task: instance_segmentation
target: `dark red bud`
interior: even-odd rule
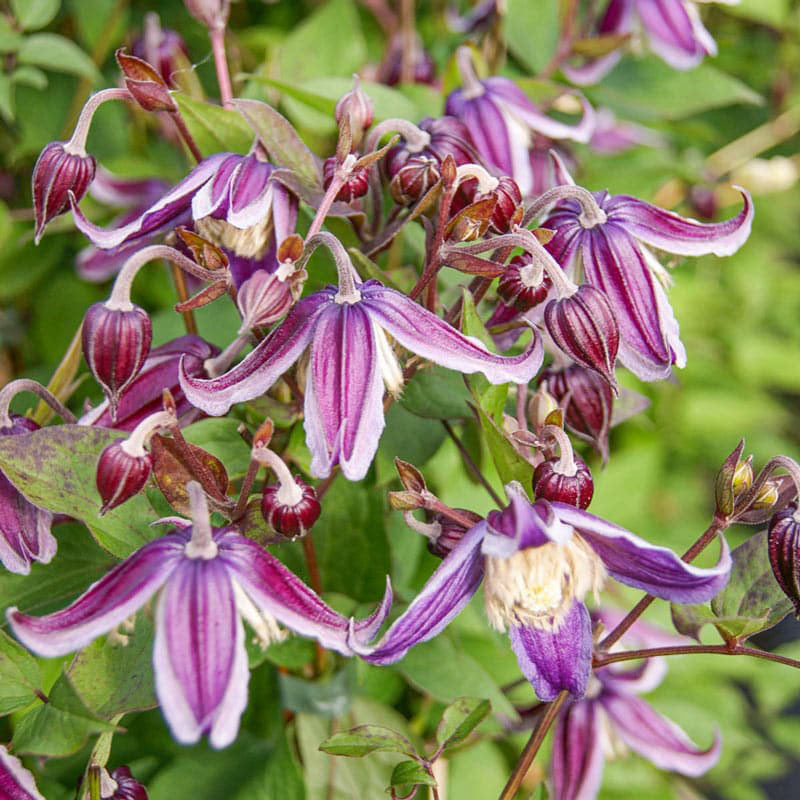
[[[137,779],[132,776],[130,769],[126,766],[122,766],[113,770],[110,774],[111,778],[117,783],[117,787],[108,800],[148,800],[148,795],[146,789]],[[104,796],[102,800],[107,800]]]
[[[115,56],[124,77],[125,85],[140,107],[147,111],[177,111],[177,105],[171,95],[164,79],[156,68],[143,59],[124,53],[123,49],[118,49]]]
[[[352,90],[341,97],[337,103],[335,110],[335,116],[337,124],[341,125],[347,116],[352,134],[356,135],[359,130],[364,131],[370,127],[374,119],[374,105],[372,101],[360,87],[357,83]]]
[[[397,203],[403,205],[408,205],[422,198],[439,179],[440,175],[438,162],[433,158],[425,156],[417,156],[408,159],[405,163],[396,173],[390,183],[390,189],[392,196]]]
[[[83,352],[89,368],[107,395],[114,417],[119,395],[139,373],[150,351],[152,328],[149,317],[143,309],[133,305],[130,310],[110,308],[104,303],[96,303],[88,309],[84,318],[82,333]]]
[[[95,175],[96,163],[93,156],[86,154],[72,153],[67,150],[65,142],[52,142],[44,148],[38,158],[33,171],[32,180],[33,205],[36,225],[34,241],[38,242],[47,223],[70,208],[68,193],[72,190],[77,201],[81,199]]]
[[[513,226],[520,223],[523,215],[522,198],[521,192],[516,182],[508,176],[504,176],[499,179],[499,184],[492,192],[485,195],[476,195],[476,201],[484,197],[493,196],[497,201],[490,222],[490,226],[496,233],[503,234],[509,232]]]
[[[97,488],[102,500],[101,515],[121,504],[135,495],[143,489],[152,470],[153,460],[151,455],[144,450],[141,455],[132,455],[123,448],[124,439],[109,444],[101,454],[97,465],[96,480]]]
[[[608,381],[610,385],[616,386],[614,367],[619,345],[619,329],[608,299],[603,292],[588,284],[582,284],[576,293],[568,297],[550,301],[545,309],[544,316],[547,329],[555,344],[576,363],[596,371]]]
[[[497,292],[504,303],[523,313],[531,309],[545,300],[552,286],[550,278],[543,270],[521,256],[515,256],[499,279]]]
[[[781,588],[794,605],[796,615],[800,616],[800,519],[797,518],[798,510],[796,501],[773,516],[768,527],[768,553],[774,576]]]
[[[360,169],[352,171],[336,196],[336,200],[348,203],[357,198],[364,196],[368,190],[369,184],[368,173],[366,169]],[[331,157],[326,159],[323,165],[323,180],[324,188],[327,190],[333,180],[337,165],[337,161],[336,157]]]
[[[573,459],[577,469],[574,475],[568,475],[558,471],[559,458],[555,458],[544,461],[537,466],[534,472],[532,483],[535,498],[562,502],[583,509],[587,508],[591,501],[594,489],[592,476],[588,467],[581,459],[573,455]]]
[[[444,515],[438,513],[434,515],[433,521],[441,526],[441,533],[434,539],[429,539],[427,545],[430,553],[444,559],[460,541],[468,529]],[[463,516],[472,520],[474,525],[478,524],[483,518],[474,512],[464,509],[454,509]]]
[[[295,476],[294,480],[302,491],[302,496],[299,502],[294,505],[289,505],[281,502],[278,498],[278,493],[281,488],[279,484],[272,484],[265,487],[261,506],[262,514],[266,522],[277,532],[287,537],[293,538],[305,535],[313,526],[321,514],[321,506],[317,498],[316,490]]]

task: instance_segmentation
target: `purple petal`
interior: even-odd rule
[[[5,746],[0,745],[0,797],[4,800],[45,800],[36,787],[33,775],[23,766],[19,759],[9,753]]]
[[[269,181],[273,169],[272,165],[259,160],[253,156],[245,158],[240,168],[230,182],[229,207],[226,219],[232,225],[244,229],[260,223],[271,212],[275,182]]]
[[[232,581],[225,564],[218,558],[208,560],[183,558],[167,582],[160,597],[156,619],[156,632],[153,657],[157,694],[165,717],[175,738],[183,744],[192,744],[207,732],[212,746],[220,749],[234,740],[238,731],[240,717],[246,705],[249,674],[242,624],[236,608]]]
[[[377,282],[369,281],[360,287],[363,298],[362,302],[372,318],[405,348],[440,365],[468,374],[481,371],[491,383],[497,384],[510,382],[527,384],[540,369],[543,358],[543,349],[539,335],[535,333],[526,353],[515,357],[503,357],[492,354],[474,339],[465,336],[438,317],[407,298],[401,293],[383,286]]]
[[[385,424],[383,412],[383,382],[380,369],[378,348],[370,317],[361,303],[349,304],[332,304],[319,316],[312,341],[304,408],[304,424],[309,449],[312,453],[311,474],[316,477],[327,477],[333,465],[339,463],[345,476],[350,480],[360,480],[365,476],[373,459]]]
[[[117,176],[98,164],[94,179],[87,190],[92,198],[103,204],[125,208],[141,206],[146,207],[159,200],[170,188],[170,184],[160,179],[152,178],[140,179]]]
[[[47,563],[54,557],[58,544],[51,532],[52,514],[30,503],[4,475],[0,472],[0,561],[9,572],[26,575],[30,573],[30,564],[34,561]]]
[[[398,618],[375,646],[359,648],[358,652],[367,661],[378,664],[394,663],[402,658],[412,646],[428,640],[439,634],[463,609],[478,589],[483,576],[484,561],[480,548],[486,529],[486,523],[482,522],[469,530],[442,562],[402,615]]]
[[[670,253],[692,256],[710,254],[725,256],[736,252],[749,236],[754,212],[751,195],[738,186],[744,200],[744,208],[736,217],[721,223],[706,224],[685,218],[632,197],[615,195],[605,206],[609,220],[617,222],[633,236],[650,245]]]
[[[272,210],[274,231],[274,239],[279,246],[286,237],[295,232],[298,210],[298,204],[297,197],[286,189],[282,183],[275,181],[273,188]]]
[[[219,416],[226,413],[233,404],[258,397],[271,387],[286,370],[297,360],[312,338],[319,312],[332,300],[332,291],[322,291],[300,301],[287,316],[242,362],[220,377],[207,380],[195,378],[188,374],[184,366],[180,367],[180,385],[190,402],[210,415]]]
[[[232,178],[240,168],[245,156],[233,154],[224,154],[225,158],[220,161],[210,180],[203,183],[194,194],[191,200],[192,217],[196,220],[209,216],[225,217],[229,209],[229,191]]]
[[[329,607],[310,588],[279,561],[254,542],[229,531],[216,540],[219,547],[219,558],[226,566],[250,599],[260,608],[266,611],[287,627],[305,636],[318,639],[325,647],[350,656],[354,652],[348,644],[349,621]],[[382,624],[391,604],[391,589],[387,584],[387,593],[375,614],[353,626],[359,633],[367,635]]]
[[[592,547],[602,560],[611,576],[622,583],[639,588],[657,597],[684,604],[696,604],[705,602],[716,595],[727,583],[732,562],[727,542],[721,537],[721,553],[718,563],[713,568],[701,568],[688,564],[667,548],[651,545],[629,531],[586,512],[559,502],[553,502],[552,506],[561,521],[572,526]]]
[[[19,640],[39,656],[56,657],[78,650],[112,629],[140,608],[164,583],[182,558],[186,537],[179,534],[170,534],[147,544],[113,569],[65,609],[43,617],[34,617],[23,614],[14,607],[8,609],[7,615],[11,628]]]
[[[94,225],[86,219],[75,202],[71,201],[76,227],[89,238],[92,243],[103,249],[115,248],[130,238],[152,232],[171,222],[190,207],[192,196],[217,170],[222,162],[230,154],[220,153],[207,158],[199,164],[177,185],[136,219],[124,226],[113,229],[104,229]]]
[[[604,753],[604,742],[605,736],[595,700],[572,702],[558,717],[553,734],[551,762],[552,800],[595,800],[600,787],[605,760]]]
[[[637,11],[642,24],[647,33],[650,47],[657,55],[675,69],[688,70],[698,65],[706,54],[716,55],[716,45],[708,32],[703,26],[696,9],[693,5],[682,0],[637,0]]]
[[[590,616],[583,602],[575,602],[563,620],[559,629],[553,632],[529,626],[509,627],[509,636],[522,673],[532,685],[537,696],[544,702],[553,701],[563,689],[578,697],[582,697],[585,692],[591,665],[593,641]]]
[[[695,777],[703,774],[716,764],[721,752],[721,741],[718,731],[715,735],[713,744],[706,750],[700,750],[675,723],[661,716],[644,701],[638,698],[604,693],[599,699],[615,728],[627,745],[661,769],[672,770],[684,775]]]

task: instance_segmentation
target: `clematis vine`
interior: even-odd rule
[[[463,609],[483,582],[486,613],[493,628],[508,633],[521,670],[542,701],[552,701],[563,689],[580,698],[585,694],[590,674],[593,644],[591,619],[583,599],[590,593],[599,594],[608,576],[660,598],[681,603],[702,603],[714,596],[726,583],[732,563],[725,540],[717,566],[705,570],[685,563],[669,549],[651,545],[625,529],[563,502],[529,501],[521,485],[515,482],[506,487],[510,505],[468,529],[399,619],[395,621],[378,643],[359,653],[369,662],[385,665],[400,660],[410,648],[439,634]]]
[[[658,687],[667,671],[664,658],[651,658],[635,668],[612,665],[597,670],[590,678],[585,697],[564,707],[558,717],[554,729],[550,773],[553,800],[594,800],[600,789],[605,760],[624,753],[629,749],[639,754],[659,768],[694,777],[704,774],[716,764],[721,752],[721,738],[717,732],[711,745],[706,751],[696,747],[682,729],[661,715],[638,695]],[[681,637],[667,634],[639,621],[630,630],[626,641],[638,640],[639,646],[659,646],[684,641]],[[602,610],[597,616],[608,627],[612,627],[622,619],[622,615]]]
[[[360,621],[348,620],[331,609],[283,564],[251,540],[239,535],[234,526],[212,529],[206,499],[198,483],[187,484],[192,510],[192,522],[171,518],[177,529],[146,544],[97,582],[67,608],[43,617],[28,616],[11,607],[6,615],[17,638],[39,656],[52,658],[76,651],[122,623],[158,593],[153,661],[157,697],[168,724],[177,741],[190,745],[207,733],[212,747],[223,748],[235,739],[246,703],[249,674],[242,617],[263,646],[283,638],[278,622],[301,634],[318,639],[325,647],[350,656],[357,645],[373,637],[392,604],[389,584],[383,601],[371,617]]]
[[[297,302],[284,320],[240,363],[222,376],[204,381],[181,372],[181,385],[190,402],[210,415],[224,415],[234,403],[250,400],[265,393],[307,349],[311,349],[306,375],[304,409],[306,440],[312,455],[311,474],[316,477],[326,477],[337,463],[348,480],[363,479],[373,459],[384,427],[383,385],[396,394],[402,389],[403,373],[386,334],[413,353],[446,367],[465,373],[482,372],[491,383],[528,383],[542,365],[543,349],[537,333],[524,354],[511,358],[491,354],[480,342],[466,336],[401,293],[372,280],[359,284],[349,257],[339,241],[329,233],[319,233],[309,240],[302,260],[297,265],[300,269],[316,246],[324,243],[335,257],[339,279],[338,288],[330,286]]]

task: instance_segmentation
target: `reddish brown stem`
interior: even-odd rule
[[[784,656],[755,648],[724,644],[716,645],[704,645],[687,645],[653,648],[615,653],[607,653],[594,659],[593,664],[595,669],[617,662],[662,656],[694,654],[744,655],[774,662],[800,669],[800,661]]]

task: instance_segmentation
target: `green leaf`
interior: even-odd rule
[[[181,92],[175,92],[172,96],[177,103],[186,125],[204,157],[223,151],[239,153],[248,153],[253,141],[253,133],[240,115],[233,111],[193,99]]]
[[[17,55],[20,63],[41,67],[48,70],[71,74],[86,78],[94,82],[100,81],[102,77],[94,63],[88,55],[70,40],[57,34],[47,33],[39,33],[27,37],[19,49]]]
[[[402,798],[405,796],[417,785],[437,786],[436,781],[425,769],[419,762],[413,761],[401,761],[395,767],[391,775],[390,784]]]
[[[97,515],[102,502],[95,486],[96,466],[100,454],[107,445],[126,435],[119,431],[75,425],[49,426],[30,433],[0,438],[0,468],[14,484],[33,503],[57,513],[67,514],[84,522],[100,545],[119,558],[124,558],[156,536],[158,532],[149,525],[157,517],[144,494],[140,494],[102,516]]]
[[[279,684],[282,703],[283,707],[295,713],[311,713],[324,716],[335,717],[345,714],[351,706],[355,684],[355,662],[347,662],[346,666],[330,677],[312,681],[286,674],[279,674]]]
[[[479,407],[478,412],[479,420],[486,442],[502,484],[505,485],[512,481],[519,481],[528,492],[530,490],[534,467],[518,453],[495,422],[486,413],[483,409]]]
[[[400,401],[403,407],[414,414],[423,417],[435,419],[450,419],[470,417],[472,413],[468,403],[469,396],[461,373],[436,365],[418,370],[404,388]]]
[[[29,66],[23,66],[16,69],[11,75],[11,79],[14,84],[29,86],[35,89],[42,90],[46,88],[48,84],[47,76],[40,68]]]
[[[491,713],[491,703],[485,699],[462,697],[457,699],[446,708],[437,727],[436,736],[437,741],[442,748],[450,747],[460,743]]]
[[[17,753],[56,757],[69,755],[80,749],[91,735],[115,730],[114,726],[100,719],[88,709],[71,684],[66,674],[62,674],[54,685],[48,696],[48,702],[35,708],[24,716],[16,727],[12,741],[12,748]]]
[[[529,0],[508,0],[507,13],[504,19],[503,31],[510,51],[518,61],[533,73],[541,72],[555,52],[560,31],[559,3],[534,3]]]
[[[406,737],[388,727],[372,724],[368,724],[355,727],[347,731],[339,732],[328,738],[319,745],[319,750],[328,754],[352,757],[362,757],[374,752],[395,752],[404,753],[413,757],[417,755],[416,749]]]
[[[6,121],[13,122],[15,117],[14,86],[11,78],[4,73],[0,73],[0,114]]]
[[[38,663],[23,647],[3,632],[0,632],[0,715],[4,715],[30,704],[37,696],[36,691],[41,689],[41,678]]]
[[[292,170],[303,183],[313,190],[319,191],[321,187],[320,170],[314,155],[303,142],[293,127],[286,118],[266,103],[254,100],[241,99],[234,101],[234,105],[263,143],[269,154],[272,161],[279,166]]]
[[[708,624],[713,624],[725,638],[744,638],[761,630],[765,627],[767,616],[757,618],[741,617],[721,617],[714,614],[708,605],[691,605],[685,606],[671,603],[671,613],[673,624],[678,632],[691,637],[701,642],[700,631]]]
[[[48,25],[55,17],[59,10],[60,0],[10,0],[13,13],[23,30],[27,31],[40,29]]]
[[[4,17],[0,15],[0,54],[13,53],[18,50],[23,41],[23,36],[17,31],[12,28],[9,21]]]

